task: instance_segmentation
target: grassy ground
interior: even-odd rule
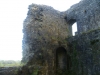
[[[21,61],[8,60],[0,60],[0,67],[15,67],[23,65],[21,63]]]

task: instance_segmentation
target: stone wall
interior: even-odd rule
[[[100,24],[100,1],[98,0],[82,0],[77,4],[73,5],[70,9],[64,12],[62,12],[55,10],[51,7],[43,5],[39,5],[33,4],[29,6],[29,10],[26,18],[23,25],[23,46],[22,44],[23,52],[23,57],[22,62],[26,63],[26,65],[22,67],[21,72],[20,70],[19,75],[29,75],[27,74],[34,75],[100,75],[100,45],[100,28],[99,30]],[[77,22],[78,31],[78,35],[74,36],[71,36],[72,28],[72,24],[75,22]]]
[[[56,54],[55,54],[57,49],[59,49],[60,47],[64,47],[66,49],[67,47],[66,46],[65,37],[66,39],[69,35],[68,31],[68,27],[67,23],[65,19],[65,16],[63,12],[58,12],[60,11],[55,10],[51,7],[43,5],[39,5],[33,4],[29,6],[29,9],[27,17],[24,22],[23,27],[23,34],[24,32],[23,39],[23,57],[22,62],[27,63],[29,67],[30,66],[33,66],[39,70],[41,71],[40,75],[55,75],[56,71],[55,73],[55,69],[56,63],[55,65]],[[57,58],[61,58],[61,61],[58,62],[62,62],[63,57],[62,55],[59,57]],[[62,49],[65,50],[62,48],[60,49]]]
[[[98,30],[87,31],[89,32],[83,33],[83,34],[68,38],[67,41],[68,39],[68,45],[70,53],[69,51],[69,53],[71,60],[71,68],[70,68],[72,73],[74,73],[74,75],[100,75],[100,29],[96,29]]]
[[[80,2],[72,6],[71,7],[71,8],[66,11],[66,20],[68,23],[70,27],[70,31],[71,30],[71,26],[74,25],[72,24],[76,22],[77,24],[77,29],[78,33],[81,33],[89,30],[96,29],[99,27],[100,27],[100,0],[81,0]]]

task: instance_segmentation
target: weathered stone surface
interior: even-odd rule
[[[69,55],[70,55],[72,63],[71,66],[71,72],[74,72],[74,75],[100,75],[100,29],[96,29],[98,30],[93,30],[86,33],[84,33],[80,35],[74,36],[76,37],[71,37],[67,39],[69,41],[67,41],[70,53]]]
[[[55,10],[51,7],[43,5],[39,5],[33,4],[29,6],[29,9],[27,17],[24,22],[23,27],[23,59],[22,61],[28,63],[24,66],[23,66],[21,71],[19,71],[19,75],[28,75],[28,73],[32,75],[100,75],[100,51],[100,28],[99,30],[100,24],[100,1],[98,0],[82,0],[77,4],[73,5],[70,9],[64,12],[60,12],[56,10]],[[72,31],[72,24],[75,22],[77,22],[78,31],[76,36],[70,37],[69,36],[71,35]]]
[[[18,69],[18,67],[0,67],[0,75],[17,75]]]
[[[37,5],[33,4],[29,6],[28,16],[27,17],[24,22],[23,29],[24,34],[23,39],[23,61],[28,61],[29,59],[30,58],[34,56],[34,55],[39,51],[37,50],[42,51],[42,49],[47,47],[48,46],[52,44],[53,45],[59,45],[62,41],[63,40],[68,36],[68,32],[66,31],[68,31],[67,24],[65,20],[63,15],[61,15],[61,12],[55,10],[51,7],[46,6],[42,5],[38,6],[40,5]],[[39,54],[41,57],[41,52]]]
[[[78,33],[81,33],[89,30],[96,29],[99,27],[100,27],[100,0],[81,0],[80,2],[72,6],[71,7],[70,9],[66,11],[67,18],[66,19],[70,26],[75,22],[77,22],[77,29]]]
[[[51,7],[43,5],[39,5],[33,4],[29,6],[29,9],[27,17],[24,22],[23,27],[23,34],[24,32],[23,39],[23,60],[21,61],[26,62],[27,62],[28,65],[31,65],[38,66],[38,69],[41,69],[41,71],[40,75],[55,75],[55,60],[54,60],[56,56],[56,54],[55,53],[57,48],[62,47],[64,46],[66,49],[66,45],[65,38],[67,38],[69,34],[68,35],[68,30],[67,23],[65,19],[65,16],[63,12],[58,12],[60,11],[55,10]],[[64,65],[60,66],[63,67],[64,67]],[[58,61],[61,62],[63,61]]]

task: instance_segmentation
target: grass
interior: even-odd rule
[[[15,67],[22,66],[21,61],[8,60],[0,60],[0,67]]]

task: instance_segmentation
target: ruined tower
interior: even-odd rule
[[[72,6],[71,7],[71,8],[64,12],[62,12],[55,10],[51,7],[43,5],[39,5],[33,4],[29,6],[29,10],[26,18],[23,25],[23,34],[24,32],[23,39],[23,60],[21,61],[25,62],[29,69],[31,66],[31,70],[26,70],[29,72],[26,72],[31,74],[38,75],[100,75],[100,46],[99,48],[100,42],[100,1],[98,0],[83,0],[78,3]],[[76,22],[77,24],[77,34],[79,35],[73,36],[72,35],[72,24]],[[23,73],[20,75],[23,75],[24,72],[20,72]]]

